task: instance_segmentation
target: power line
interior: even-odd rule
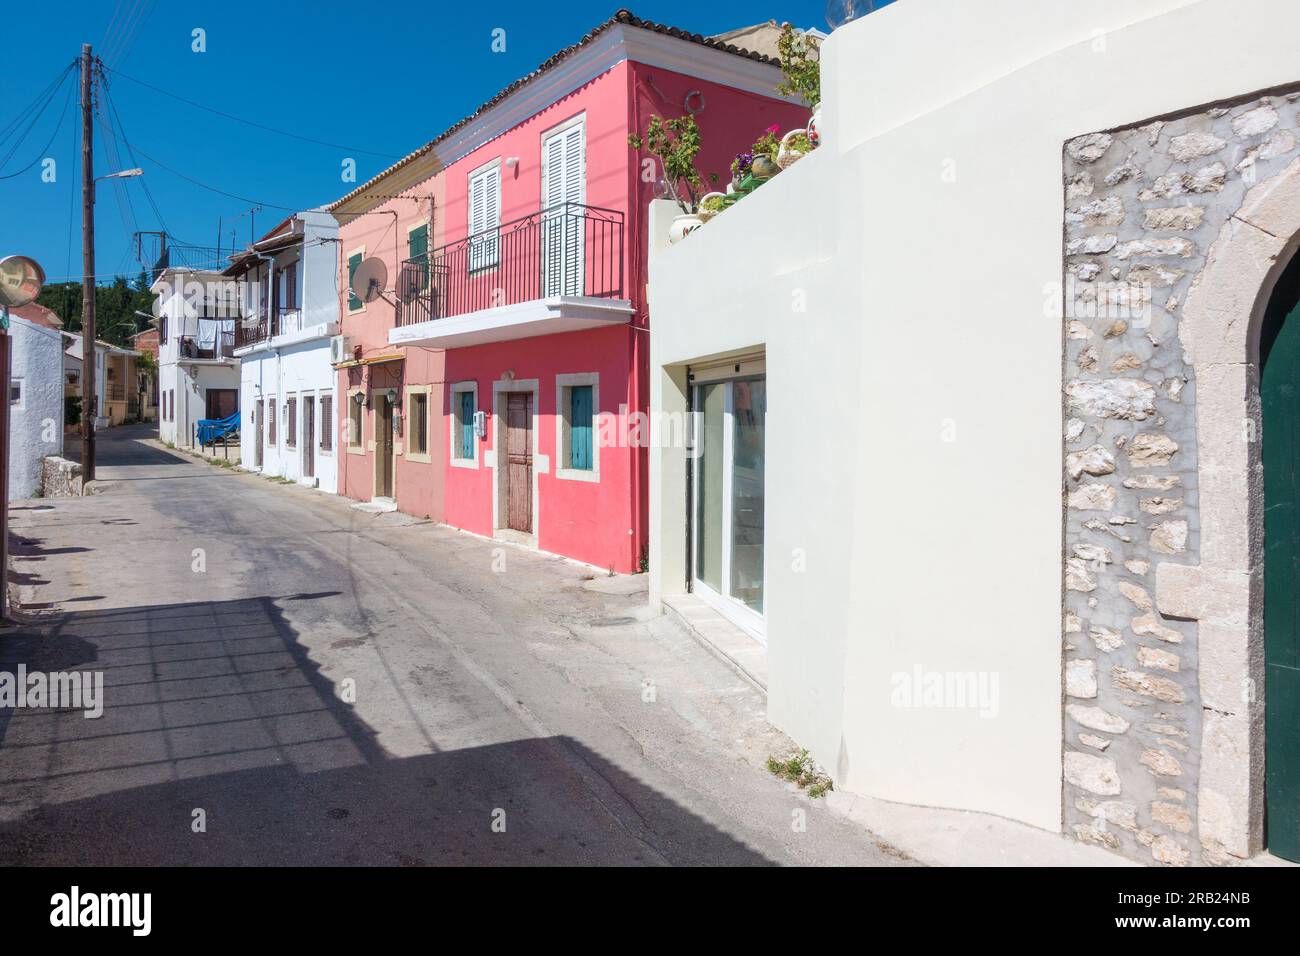
[[[47,156],[50,148],[61,129],[73,96],[72,96],[75,86],[70,88],[64,102],[64,106],[55,129],[45,146],[29,164],[22,169],[10,174],[0,175],[0,180],[12,179],[24,174]],[[25,132],[22,138],[14,145],[10,152],[5,158],[6,163],[27,136]],[[43,115],[45,106],[34,120],[32,126]]]
[[[74,59],[65,66],[51,83],[40,92],[32,102],[26,107],[0,131],[0,144],[9,137],[12,133],[38,105],[48,102],[63,83],[78,61]]]
[[[266,131],[298,140],[337,149],[392,159],[401,158],[398,154],[370,150],[347,145],[320,140],[262,124],[205,105],[186,98],[167,90],[130,76],[115,68],[105,67],[109,71],[134,83],[192,106],[237,122]]]

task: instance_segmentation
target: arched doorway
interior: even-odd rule
[[[1300,862],[1300,258],[1297,254],[1283,273],[1269,300],[1260,330],[1260,381],[1264,507],[1265,812],[1265,845],[1273,855]]]

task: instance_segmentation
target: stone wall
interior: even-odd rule
[[[82,492],[82,468],[80,464],[57,456],[46,456],[42,463],[42,496],[47,497],[57,497],[80,496]]]
[[[1155,593],[1155,567],[1161,563],[1198,564],[1201,540],[1198,501],[1197,381],[1180,340],[1181,306],[1204,268],[1211,246],[1253,185],[1278,173],[1300,154],[1300,92],[1285,92],[1109,133],[1093,133],[1069,141],[1064,150],[1065,232],[1065,664],[1064,817],[1068,833],[1133,857],[1171,865],[1232,862],[1222,848],[1198,832],[1197,791],[1204,710],[1198,683],[1199,639],[1197,622],[1161,615]]]

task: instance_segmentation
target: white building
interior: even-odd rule
[[[62,455],[63,445],[64,401],[63,351],[62,336],[58,330],[33,322],[11,312],[9,334],[12,349],[9,406],[9,476],[7,493],[10,500],[28,498],[40,493],[43,457],[50,455]]]
[[[1296,513],[1294,367],[1300,350],[1300,87],[1295,53],[1300,7],[1291,0],[1093,0],[1085,5],[1012,0],[895,3],[835,31],[822,47],[822,146],[669,248],[666,220],[653,232],[650,262],[652,416],[700,412],[692,458],[681,444],[653,448],[650,467],[651,599],[748,640],[749,670],[766,680],[769,719],[813,753],[840,788],[894,801],[995,813],[1160,864],[1227,863],[1268,850],[1295,860],[1300,854],[1300,712],[1293,612],[1269,602],[1297,593],[1296,542],[1274,523]]]
[[[196,424],[202,419],[225,418],[239,410],[239,363],[234,354],[235,327],[240,308],[238,283],[218,272],[179,268],[162,269],[150,289],[158,296],[155,323],[159,330],[158,383],[160,440],[184,447],[196,445]]]
[[[242,282],[244,316],[236,331],[235,354],[240,360],[240,402],[245,414],[241,437],[241,463],[248,468],[336,492],[336,373],[331,362],[331,339],[339,333],[338,223],[331,214],[313,209],[287,218],[234,260],[226,275]]]

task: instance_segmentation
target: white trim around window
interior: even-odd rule
[[[600,479],[599,465],[600,453],[600,425],[599,372],[562,374],[556,375],[556,412],[554,417],[556,426],[556,463],[555,478],[598,483]],[[576,469],[567,467],[570,457],[570,390],[576,386],[590,386],[592,391],[591,451],[592,469]]]
[[[454,467],[478,469],[480,460],[480,446],[482,439],[476,433],[473,443],[473,457],[465,458],[460,456],[460,443],[462,423],[460,412],[460,395],[467,392],[472,394],[475,414],[482,410],[479,401],[477,381],[461,381],[449,385],[449,401],[448,416],[453,426],[449,429],[449,462]]]

